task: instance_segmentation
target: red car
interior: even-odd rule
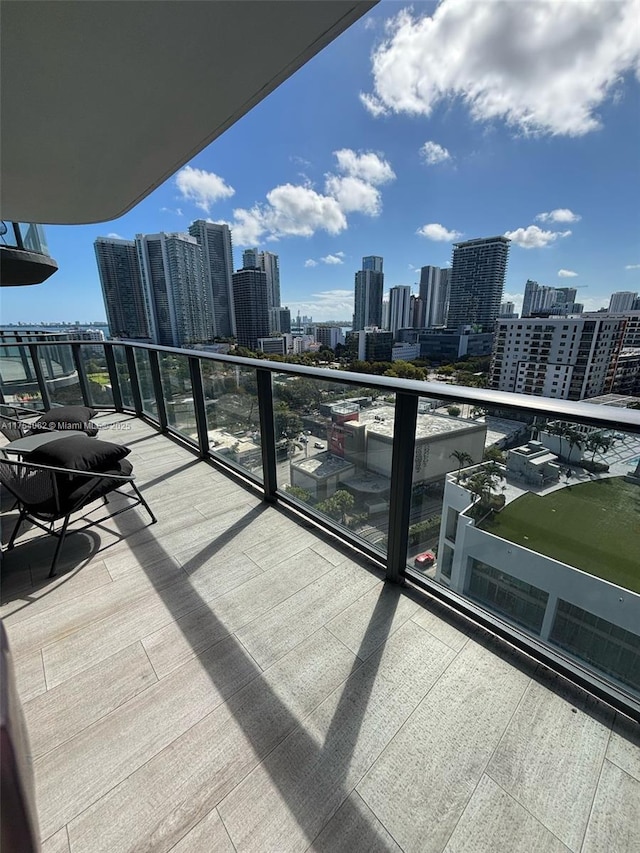
[[[426,551],[415,556],[414,561],[414,565],[421,568],[430,566],[434,563],[436,558],[432,551]]]

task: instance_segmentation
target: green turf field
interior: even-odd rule
[[[606,478],[564,488],[545,496],[529,493],[508,504],[504,510],[482,524],[481,528],[509,540],[627,588],[640,593],[640,486],[626,482],[621,478]]]

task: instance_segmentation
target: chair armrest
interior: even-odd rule
[[[0,409],[6,409],[10,410],[15,413],[16,417],[19,413],[23,413],[29,416],[41,416],[44,412],[40,410],[36,410],[25,407],[12,404],[2,403],[4,404],[0,404]]]
[[[75,469],[70,469],[53,466],[30,462],[9,460],[5,459],[2,463],[11,465],[14,467],[20,467],[31,470],[36,470],[76,476],[83,476],[89,478],[94,478],[109,479],[115,481],[129,482],[135,479],[135,475],[122,475],[96,471],[83,471]]]

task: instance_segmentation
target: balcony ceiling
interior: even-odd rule
[[[180,2],[99,2],[34,0],[32,3],[2,2],[2,120],[1,124],[2,216],[6,219],[44,223],[77,224],[112,220],[124,214],[245,114],[376,3],[351,0],[319,0],[223,2],[187,0]]]

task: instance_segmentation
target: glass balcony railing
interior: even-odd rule
[[[640,697],[640,412],[434,383],[417,382],[135,344],[37,343],[0,346],[0,378],[4,403],[42,407],[74,402],[134,412],[262,489],[266,500],[287,503],[385,566],[391,581],[410,580],[608,700],[638,709]]]

